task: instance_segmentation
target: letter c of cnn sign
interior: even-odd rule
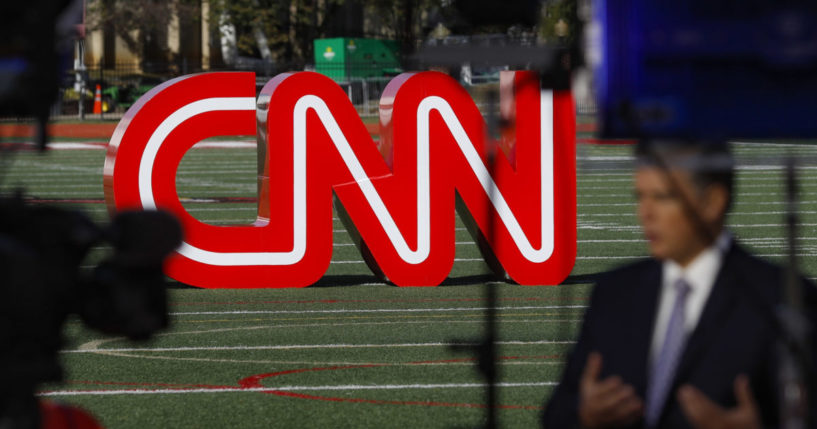
[[[180,282],[206,288],[264,287],[304,287],[316,282],[328,268],[332,252],[332,197],[334,192],[367,264],[375,273],[399,286],[431,286],[441,284],[453,266],[455,250],[455,202],[490,266],[523,285],[560,284],[572,270],[576,249],[575,116],[571,94],[540,89],[537,75],[530,72],[503,72],[500,85],[502,118],[509,120],[498,142],[489,139],[483,117],[465,90],[449,76],[436,72],[406,73],[391,80],[380,99],[380,143],[375,144],[343,90],[329,78],[309,71],[279,75],[268,82],[255,100],[255,74],[239,72],[190,75],[171,80],[146,93],[122,118],[109,144],[104,167],[106,201],[110,211],[161,208],[178,216],[184,231],[184,242],[166,263],[165,273]],[[176,191],[176,173],[183,156],[195,143],[213,136],[258,135],[258,218],[252,225],[216,226],[199,222],[183,208]]]

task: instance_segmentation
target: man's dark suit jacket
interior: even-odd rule
[[[782,270],[749,254],[733,242],[725,257],[697,326],[689,337],[676,373],[676,378],[659,422],[660,428],[686,428],[690,427],[676,399],[676,389],[685,382],[694,385],[714,401],[725,407],[735,407],[734,380],[740,373],[749,376],[751,388],[760,407],[765,428],[777,426],[776,346],[778,335],[774,325],[774,313],[782,295]],[[554,391],[543,415],[545,429],[578,428],[578,386],[589,352],[598,351],[603,359],[601,379],[616,374],[633,387],[640,398],[646,398],[648,360],[659,297],[662,274],[662,262],[650,259],[621,268],[604,275],[594,289],[579,338],[567,361],[560,384]],[[815,308],[813,285],[807,283],[807,305],[812,316]],[[644,427],[643,421],[638,421],[632,428]]]

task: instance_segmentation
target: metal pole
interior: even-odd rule
[[[788,250],[788,259],[785,269],[783,283],[783,301],[778,311],[778,317],[782,331],[778,347],[779,362],[778,379],[780,390],[780,429],[805,429],[809,420],[809,383],[811,375],[808,366],[811,361],[809,343],[809,324],[803,313],[803,298],[802,283],[798,275],[797,252],[797,182],[794,157],[790,155],[787,159],[786,178],[786,188],[787,204],[786,215]]]
[[[105,85],[104,80],[104,75],[105,61],[104,52],[102,58],[100,61],[100,85]],[[100,110],[100,119],[104,119],[104,113],[105,109],[103,108],[101,109]],[[101,89],[104,90],[104,87]],[[110,105],[107,107],[110,108]]]
[[[368,83],[368,78],[363,78],[362,83],[363,108],[363,112],[364,112],[362,116],[365,116],[369,114],[369,97],[368,86],[367,81]]]
[[[84,120],[85,84],[85,80],[83,74],[85,70],[84,57],[84,47],[82,39],[78,39],[76,43],[74,67],[75,71],[75,83],[74,87],[78,94],[78,114],[80,120]]]
[[[496,363],[497,359],[496,340],[496,312],[497,294],[496,290],[497,284],[490,282],[484,284],[486,300],[485,325],[485,334],[482,346],[482,352],[480,356],[480,365],[486,380],[486,429],[494,429],[498,427],[497,412],[496,414],[498,388],[497,387],[498,371]],[[496,100],[497,94],[490,91],[487,104],[488,112],[487,119],[488,125],[487,130],[488,134],[484,140],[484,145],[490,176],[495,178],[495,154],[496,146],[492,143],[495,134],[500,135],[499,127],[503,125],[495,113]],[[488,214],[488,229],[486,235],[491,243],[495,242],[494,211],[491,204],[487,204]],[[495,185],[489,189],[488,200],[493,201],[497,190]]]

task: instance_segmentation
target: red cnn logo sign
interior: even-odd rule
[[[179,77],[149,91],[125,114],[110,142],[104,168],[106,201],[110,210],[163,208],[177,215],[184,229],[184,242],[166,264],[166,273],[180,282],[206,288],[264,287],[305,287],[317,281],[329,267],[332,251],[332,193],[371,270],[398,286],[431,286],[441,284],[452,268],[455,251],[455,201],[490,266],[523,285],[560,284],[573,268],[576,251],[575,119],[571,94],[540,89],[536,73],[507,71],[501,78],[501,113],[513,125],[505,129],[499,142],[489,141],[483,117],[465,90],[449,76],[434,72],[402,74],[389,83],[380,100],[380,146],[373,141],[343,90],[330,79],[313,72],[282,74],[267,83],[256,101],[253,73],[211,73]],[[216,226],[199,222],[183,208],[176,191],[175,177],[181,158],[195,143],[213,136],[258,135],[258,217],[252,225]]]

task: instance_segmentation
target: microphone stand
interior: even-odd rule
[[[485,394],[485,422],[483,428],[488,429],[494,429],[498,427],[497,411],[498,375],[496,338],[497,328],[496,324],[497,284],[487,280],[483,285],[485,301],[484,325],[482,338],[475,342],[470,341],[464,342],[456,341],[449,347],[456,352],[467,351],[476,355],[477,361],[477,367],[484,378],[486,383]],[[491,177],[495,177],[495,154],[496,146],[491,143],[497,128],[497,120],[494,110],[496,106],[495,94],[489,92],[486,136],[483,141],[487,167]],[[482,233],[488,242],[493,242],[495,230],[495,218],[491,203],[487,204],[488,218],[487,231]],[[488,200],[492,201],[496,190],[494,186],[488,190]]]
[[[797,183],[794,156],[788,156],[786,166],[786,220],[788,251],[787,262],[783,276],[783,298],[777,312],[781,335],[776,349],[779,357],[778,378],[779,387],[780,425],[781,429],[805,429],[809,427],[809,392],[811,372],[809,367],[811,360],[809,344],[810,325],[804,314],[803,293],[803,284],[798,275],[797,262]]]

